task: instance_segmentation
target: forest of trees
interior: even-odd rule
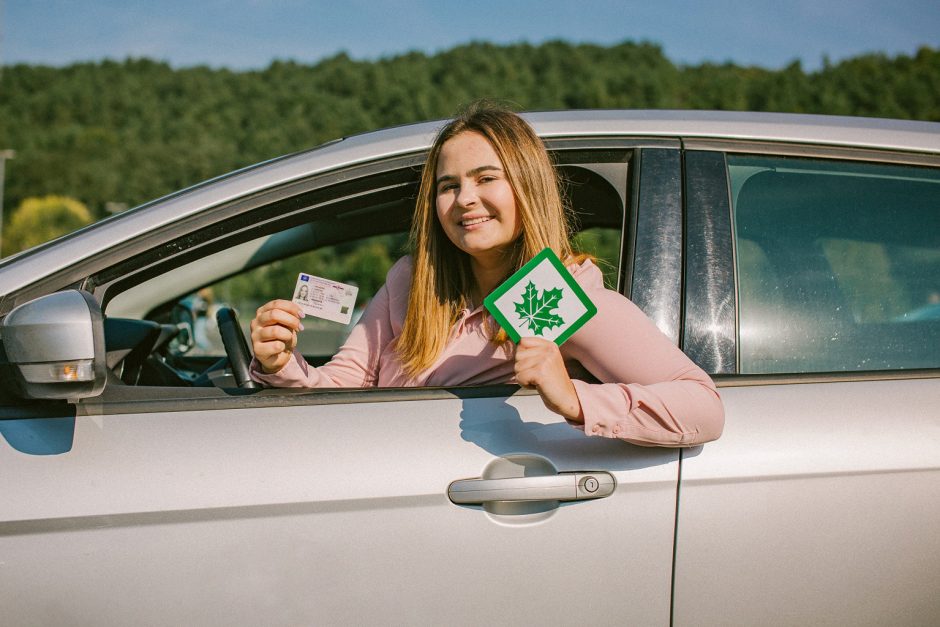
[[[177,69],[149,59],[76,64],[60,68],[26,65],[4,66],[0,82],[0,149],[16,150],[16,158],[7,161],[4,197],[5,227],[22,202],[33,197],[65,196],[83,203],[95,219],[236,168],[355,133],[403,123],[447,117],[462,104],[482,96],[500,99],[526,110],[580,108],[662,108],[779,111],[940,120],[940,51],[924,47],[912,56],[862,55],[806,73],[797,62],[781,70],[709,64],[682,67],[671,62],[657,45],[628,43],[604,46],[551,42],[536,46],[474,43],[431,55],[410,53],[374,61],[355,61],[342,53],[312,65],[278,61],[257,72],[196,67]]]

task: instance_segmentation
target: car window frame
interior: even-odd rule
[[[413,172],[416,182],[423,164],[424,152],[372,162],[290,183],[222,206],[207,209],[185,222],[156,230],[123,248],[95,258],[91,265],[97,271],[77,280],[80,286],[89,289],[106,305],[115,286],[166,270],[213,250],[249,239],[239,235],[250,231],[253,237],[268,229],[272,233],[307,220],[307,216],[322,210],[322,202],[301,207],[297,200],[300,195],[350,183],[350,171],[361,174],[351,184],[362,183],[365,190],[342,196],[349,199],[374,189],[365,181],[393,170]],[[346,403],[361,403],[477,397],[503,397],[538,393],[510,384],[460,386],[441,388],[264,389],[255,391],[236,389],[109,385],[99,397],[83,399],[75,404],[79,414],[98,415],[176,411],[196,411],[207,408],[226,409]],[[625,251],[629,255],[633,248],[626,225],[635,211],[631,203],[632,194],[631,163],[642,146],[677,146],[676,142],[629,138],[562,138],[546,142],[555,161],[562,167],[613,164],[611,169],[598,168],[597,175],[611,185],[620,197],[623,213],[621,217],[620,283],[624,285]],[[269,214],[260,225],[255,218],[265,211]],[[390,187],[413,184],[398,182]],[[128,248],[137,251],[137,255],[128,254]],[[186,241],[175,241],[183,234]],[[325,204],[340,202],[335,198]]]

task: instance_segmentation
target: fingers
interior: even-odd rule
[[[516,378],[520,385],[528,387],[537,387],[550,376],[551,362],[555,357],[555,352],[560,361],[561,357],[557,346],[552,342],[539,338],[526,337],[521,339],[516,348],[514,369]]]
[[[288,362],[297,343],[297,332],[303,329],[300,319],[304,315],[301,309],[294,302],[283,300],[273,300],[260,307],[250,325],[251,333],[252,349],[264,372],[277,372]]]
[[[547,408],[572,420],[577,420],[581,414],[581,406],[558,346],[553,342],[539,338],[528,337],[521,339],[516,349],[514,368],[517,382],[525,387],[536,388]]]
[[[257,326],[265,326],[278,324],[295,331],[304,329],[299,319],[304,318],[304,313],[297,304],[289,301],[279,299],[271,301],[263,305],[257,310],[256,315],[251,324],[252,330]]]

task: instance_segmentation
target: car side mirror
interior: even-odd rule
[[[39,399],[75,399],[100,395],[105,386],[107,373],[103,318],[99,304],[88,292],[76,290],[68,290],[43,296],[23,304],[9,312],[0,326],[3,347],[16,378],[20,394],[26,398]]]

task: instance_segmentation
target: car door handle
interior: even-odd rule
[[[612,476],[605,472],[578,472],[543,476],[494,479],[474,479],[453,481],[448,488],[448,495],[451,501],[457,504],[480,504],[489,502],[522,501],[570,501],[602,498],[612,494],[616,484]]]

